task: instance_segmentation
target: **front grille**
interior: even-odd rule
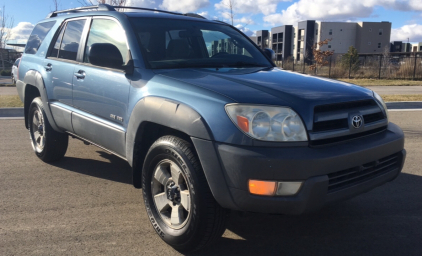
[[[400,167],[401,160],[399,155],[401,154],[397,153],[392,155],[382,158],[376,161],[370,162],[362,165],[332,173],[328,174],[329,180],[328,193],[330,193],[353,186],[358,184],[372,179],[376,177],[394,170]]]
[[[313,146],[319,146],[327,144],[340,142],[365,136],[385,130],[387,125],[386,118],[384,113],[375,100],[370,99],[368,100],[364,100],[331,104],[322,105],[314,107],[314,117],[312,131],[310,131],[311,139],[313,134],[316,138],[309,142]],[[350,116],[355,114],[363,116],[364,129],[358,130],[353,130],[351,127]],[[349,132],[350,128],[354,132]]]
[[[327,145],[328,144],[332,144],[346,141],[354,139],[360,138],[378,133],[385,131],[387,128],[387,126],[383,126],[378,128],[363,132],[359,133],[356,133],[348,135],[330,138],[311,141],[309,142],[310,146],[314,146],[314,147]]]
[[[314,117],[313,132],[322,132],[349,128],[348,117],[349,119],[349,113],[358,112],[362,113],[363,118],[365,124],[369,124],[383,119],[385,118],[383,113],[377,104],[374,100],[363,100],[359,101],[331,104],[316,106],[314,109]]]

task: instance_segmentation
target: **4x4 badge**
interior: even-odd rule
[[[357,129],[361,127],[362,125],[362,116],[358,115],[357,116],[353,116],[352,119],[352,126]]]

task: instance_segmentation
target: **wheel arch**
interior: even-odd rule
[[[27,120],[28,116],[29,107],[33,99],[40,96],[44,106],[44,110],[47,116],[49,122],[52,127],[55,131],[62,132],[57,126],[52,115],[51,110],[49,104],[49,100],[42,75],[38,71],[34,70],[27,71],[23,80],[24,85],[23,86],[23,95],[24,109],[25,127],[28,128]]]
[[[128,126],[126,138],[126,156],[129,163],[132,167],[133,173],[133,185],[138,188],[140,187],[140,178],[142,174],[142,167],[147,151],[154,141],[160,137],[166,135],[173,135],[181,138],[193,144],[190,137],[195,137],[207,140],[214,140],[207,124],[200,114],[185,104],[160,97],[154,97],[150,96],[142,99],[136,104],[132,112]]]

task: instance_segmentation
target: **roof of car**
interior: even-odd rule
[[[193,13],[179,13],[162,10],[153,9],[138,7],[126,6],[124,7],[112,6],[105,4],[100,4],[95,6],[88,6],[65,10],[52,12],[42,22],[50,20],[60,19],[61,20],[69,18],[88,16],[97,16],[102,15],[112,16],[116,17],[124,15],[128,17],[139,17],[154,18],[173,19],[194,20],[198,21],[199,20],[207,22],[216,23],[222,23],[224,22],[208,20],[200,15]],[[118,11],[123,8],[124,8],[124,11]]]

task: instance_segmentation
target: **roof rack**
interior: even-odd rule
[[[206,19],[202,16],[194,13],[187,13],[185,14],[167,11],[155,9],[138,7],[126,6],[113,6],[106,4],[98,4],[100,5],[90,6],[81,7],[70,9],[52,12],[48,14],[46,18],[56,17],[58,15],[56,14],[67,13],[74,13],[91,10],[102,11],[116,11],[116,9],[133,9],[138,10],[149,11],[165,13],[169,14],[186,16],[191,17]]]

